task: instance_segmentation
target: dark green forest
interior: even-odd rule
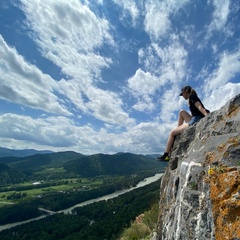
[[[61,214],[56,214],[43,219],[0,232],[0,240],[27,240],[31,239],[42,240],[56,240],[54,239],[71,240],[79,239],[86,240],[92,240],[117,239],[123,230],[123,229],[128,227],[135,218],[137,216],[150,208],[152,204],[158,202],[159,198],[159,192],[160,180],[158,181],[125,194],[113,199],[107,201],[103,201],[75,209],[72,213],[67,215]]]
[[[130,176],[121,177],[116,179],[112,182],[107,183],[107,182],[96,188],[87,190],[80,190],[74,189],[62,192],[57,192],[47,193],[40,198],[37,197],[28,199],[22,198],[21,191],[20,193],[16,192],[9,196],[17,198],[13,200],[18,200],[19,197],[21,199],[18,203],[11,205],[7,205],[1,208],[0,209],[0,225],[26,220],[40,216],[42,213],[38,208],[42,208],[53,211],[57,211],[68,208],[72,206],[85,201],[103,196],[114,192],[118,190],[129,188],[136,185],[140,181],[144,178],[150,176],[146,173],[142,173],[134,177]],[[39,187],[44,187],[40,185]]]
[[[158,192],[159,186],[159,182],[154,183],[128,193],[111,200],[100,202],[83,207],[75,209],[72,215],[67,215],[56,213],[56,212],[73,206],[82,202],[116,192],[117,190],[126,189],[132,187],[145,178],[164,171],[166,164],[155,161],[153,157],[128,153],[119,153],[111,155],[105,154],[97,154],[88,156],[74,152],[63,152],[53,153],[38,153],[34,155],[20,157],[16,155],[12,156],[8,156],[0,158],[0,225],[23,221],[42,216],[47,217],[41,220],[0,232],[0,239],[42,239],[115,239],[130,223],[135,217],[149,208],[155,202],[159,199]],[[48,216],[45,210],[53,211],[55,214]]]
[[[120,153],[111,155],[105,154],[98,154],[87,156],[73,152],[59,152],[61,153],[38,154],[25,157],[6,157],[0,158],[0,186],[9,183],[13,183],[20,182],[24,180],[43,179],[41,180],[57,179],[75,177],[94,177],[102,175],[124,175],[138,173],[142,171],[154,170],[163,168],[166,164],[155,161],[153,157],[128,153]],[[49,170],[55,169],[55,171],[51,171]]]

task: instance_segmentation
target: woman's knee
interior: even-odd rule
[[[186,110],[182,109],[179,111],[179,115],[182,116],[182,115],[187,113],[188,114]]]
[[[189,122],[191,120],[192,116],[185,110],[180,110],[179,113],[180,118],[184,120],[185,122]]]
[[[176,129],[172,129],[174,130],[171,130],[170,135],[172,137],[174,137],[179,134],[177,133]]]

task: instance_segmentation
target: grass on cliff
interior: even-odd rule
[[[146,240],[153,239],[154,234],[156,231],[157,224],[158,218],[159,205],[160,204],[157,203],[153,204],[150,210],[137,217],[136,216],[136,220],[132,222],[130,227],[124,230],[119,239],[120,240]]]

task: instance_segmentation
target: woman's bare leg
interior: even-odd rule
[[[184,123],[180,126],[179,126],[171,131],[168,139],[167,144],[165,151],[167,153],[169,153],[173,145],[174,140],[176,135],[180,134],[181,132],[189,126],[188,123]]]
[[[188,123],[192,118],[192,117],[188,112],[184,110],[180,110],[179,112],[178,119],[178,127],[172,130],[169,135],[166,147],[165,152],[162,156],[157,159],[162,160],[164,160],[168,155],[172,147],[174,142],[175,136],[179,134],[185,129],[189,126]],[[185,120],[185,124],[184,122]]]
[[[178,127],[182,125],[184,122],[185,121],[187,123],[191,120],[192,116],[186,111],[185,110],[181,110],[179,111],[178,120]]]

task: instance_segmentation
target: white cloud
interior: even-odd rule
[[[96,118],[111,124],[117,124],[121,126],[126,126],[134,123],[134,120],[129,118],[128,114],[122,110],[122,106],[123,104],[121,99],[114,93],[109,91],[105,91],[93,87],[89,87],[86,93],[89,98],[90,101],[86,104],[89,110],[92,111],[92,115]]]
[[[145,8],[146,12],[144,24],[145,24],[145,30],[149,35],[153,41],[157,41],[161,39],[161,38],[165,38],[168,35],[173,32],[172,26],[171,19],[170,17],[179,11],[179,9],[183,8],[189,1],[190,0],[180,0],[158,1],[152,1],[150,0],[146,2]]]
[[[176,83],[182,80],[187,72],[186,66],[187,60],[187,52],[177,39],[175,35],[173,35],[171,41],[170,40],[170,45],[163,48],[156,44],[152,45],[157,55],[161,60],[161,63],[158,69],[159,69],[161,76],[162,79],[166,82]]]
[[[65,146],[65,148],[74,144],[73,132],[69,132],[69,127],[71,123],[69,119],[65,117],[47,118],[42,118],[34,119],[28,116],[19,115],[13,114],[7,113],[9,114],[4,114],[0,116],[0,122],[2,127],[0,131],[1,133],[1,137],[7,138],[13,138],[20,141],[23,140],[29,142],[36,143],[40,145],[44,144],[47,145],[59,147]]]
[[[121,99],[115,94],[97,88],[97,83],[102,81],[101,76],[101,70],[108,67],[112,60],[100,55],[98,50],[104,45],[108,45],[113,48],[114,43],[110,31],[110,26],[106,19],[97,17],[87,6],[76,0],[65,1],[41,0],[34,1],[22,0],[22,8],[26,15],[28,27],[32,30],[31,36],[41,50],[43,56],[57,65],[68,78],[57,82],[53,80],[45,81],[54,84],[56,93],[61,93],[63,97],[70,99],[69,105],[76,107],[75,111],[81,110],[84,113],[91,114],[96,118],[111,124],[115,124],[126,125],[133,122],[123,110]],[[36,96],[32,94],[32,101],[38,101],[38,98],[43,98],[44,94],[38,94],[36,91]],[[43,73],[39,73],[39,78],[43,77]],[[47,101],[44,98],[43,102],[47,105]],[[51,98],[57,98],[53,93]],[[55,101],[53,101],[49,106],[53,105]],[[9,73],[13,70],[9,68]],[[66,98],[64,103],[67,104]],[[24,81],[22,83],[24,88]]]
[[[170,89],[165,90],[161,96],[160,101],[161,105],[159,117],[162,122],[171,124],[173,121],[176,122],[177,117],[175,114],[176,110],[177,112],[181,109],[180,108],[184,103],[183,99],[179,97],[179,88],[177,84],[173,84]],[[175,126],[176,128],[176,123]]]
[[[170,32],[171,24],[168,13],[166,10],[166,6],[164,2],[150,2],[152,3],[146,5],[145,27],[146,32],[148,33],[153,40],[159,40],[159,38],[163,36],[167,31]]]
[[[152,98],[151,98],[148,96],[139,97],[141,96],[137,97],[137,101],[136,104],[133,105],[133,109],[134,109],[140,112],[146,112],[150,113],[154,111],[156,108],[156,103],[153,102]]]
[[[156,108],[156,104],[153,102],[152,98],[155,92],[159,87],[161,83],[159,79],[155,76],[152,75],[148,72],[146,72],[142,71],[144,70],[138,69],[135,74],[134,76],[129,79],[128,80],[128,84],[129,90],[134,97],[135,97],[137,101],[138,102],[132,106],[135,110],[143,112],[147,111],[151,112],[152,111]]]
[[[227,103],[230,99],[239,94],[240,90],[240,85],[238,79],[240,75],[240,51],[233,52],[229,52],[225,51],[219,57],[218,63],[216,69],[214,69],[212,73],[207,74],[207,73],[204,74],[206,78],[204,82],[204,87],[205,97],[204,102],[206,107],[212,111],[216,110],[220,108]]]
[[[151,152],[156,153],[163,150],[165,147],[169,132],[172,127],[172,125],[167,124],[163,126],[163,125],[156,122],[143,122],[129,129],[127,134],[129,139],[131,140],[131,146],[132,150],[135,150],[132,152],[138,152],[142,153],[142,150],[147,151],[144,153]]]
[[[126,14],[127,15],[126,13],[130,14],[130,17],[131,15],[133,25],[135,25],[139,15],[139,11],[137,6],[135,2],[134,1],[124,0],[113,0],[114,2],[115,3],[122,7],[124,11],[123,19],[124,18]]]
[[[213,20],[211,26],[211,28],[215,28],[218,30],[223,30],[222,28],[226,25],[228,18],[229,12],[230,0],[213,0],[212,2],[215,9],[214,8],[213,16]]]
[[[131,77],[128,81],[129,88],[135,93],[138,95],[150,95],[154,94],[155,90],[159,87],[160,83],[158,78],[152,75],[148,72],[144,72],[143,70],[139,69],[138,69],[133,77]]]
[[[168,82],[177,82],[184,78],[187,71],[186,68],[188,54],[176,35],[171,35],[168,45],[161,46],[160,44],[153,43],[145,49],[140,49],[138,55],[139,53],[139,61],[144,67],[148,71],[155,74],[155,75],[160,76],[161,80],[160,80],[162,85]]]
[[[138,69],[133,77],[128,80],[128,86],[132,94],[136,99],[137,103],[132,107],[135,109],[142,112],[147,111],[151,112],[151,111],[155,110],[159,103],[154,102],[154,96],[157,92],[161,92],[161,98],[160,103],[164,103],[162,108],[161,106],[161,115],[164,117],[161,119],[167,119],[169,122],[174,115],[173,113],[179,105],[172,104],[172,100],[176,98],[176,91],[183,86],[179,86],[183,80],[187,71],[186,67],[187,59],[187,53],[183,46],[179,42],[178,38],[173,34],[169,46],[161,47],[157,44],[153,44],[145,49],[140,49],[139,54],[139,60],[149,72],[145,72],[141,69]],[[168,94],[170,90],[171,94]]]
[[[110,27],[107,21],[99,18],[86,6],[75,0],[65,1],[55,1],[41,0],[34,1],[22,0],[23,5],[23,9],[27,17],[27,23],[33,32],[32,36],[40,48],[44,56],[61,68],[64,73],[72,77],[96,74],[98,76],[101,68],[108,67],[110,60],[103,57],[94,52],[104,44],[114,44],[111,36],[109,33]]]
[[[0,116],[0,122],[1,126],[0,133],[1,139],[5,147],[14,146],[23,149],[33,148],[37,149],[41,148],[56,151],[64,151],[69,149],[86,154],[91,154],[100,152],[104,149],[104,145],[112,146],[112,140],[117,136],[94,130],[91,126],[86,125],[82,126],[77,126],[75,122],[65,117],[48,117],[34,118],[27,116],[12,114],[4,114]],[[110,147],[107,150],[109,151]]]
[[[215,89],[213,89],[209,96],[204,100],[206,103],[206,107],[213,111],[220,109],[223,106],[231,99],[240,93],[240,83],[232,83],[230,82],[226,84]]]
[[[224,52],[220,57],[218,67],[206,81],[205,87],[206,91],[212,91],[220,87],[225,85],[227,83],[238,74],[240,73],[240,51],[239,51],[232,53]]]
[[[106,153],[115,153],[119,151],[138,153],[158,152],[162,150],[166,143],[167,137],[167,133],[171,127],[167,125],[165,126],[155,123],[141,123],[130,128],[129,128],[127,132],[119,133],[115,133],[107,132],[106,129],[94,130],[94,128],[88,125],[82,126],[78,126],[71,120],[65,117],[44,117],[35,119],[27,116],[12,114],[2,114],[0,117],[0,122],[1,126],[0,131],[0,139],[5,147],[13,146],[15,148],[24,149],[28,148],[43,149],[62,151],[70,149],[85,154],[90,154],[102,152]]]
[[[6,38],[0,38],[0,98],[20,105],[18,109],[28,116],[7,113],[5,108],[0,116],[0,140],[5,147],[62,150],[71,150],[89,154],[100,152],[111,153],[122,151],[141,153],[160,152],[165,147],[168,135],[171,129],[176,126],[177,111],[183,106],[187,108],[185,101],[178,96],[183,83],[194,84],[197,90],[205,89],[203,103],[212,111],[219,108],[240,91],[238,78],[240,66],[239,64],[240,52],[232,52],[232,48],[236,48],[237,37],[230,34],[221,34],[221,42],[216,38],[220,31],[234,31],[235,24],[233,19],[238,19],[237,10],[231,10],[230,1],[214,0],[202,9],[197,9],[202,4],[196,4],[189,0],[175,0],[161,1],[149,0],[143,1],[113,0],[119,7],[114,6],[114,11],[120,11],[123,22],[119,23],[115,17],[113,22],[108,22],[107,17],[112,20],[111,12],[104,16],[106,9],[101,8],[109,2],[82,0],[58,0],[22,0],[16,6],[20,5],[24,15],[25,26],[21,30],[22,35],[29,33],[42,57],[56,65],[65,76],[59,81],[45,74],[46,70],[30,64],[13,48],[6,43],[9,39],[2,33]],[[188,13],[187,9],[210,12],[214,8],[208,30],[197,28],[202,25]],[[31,117],[28,107],[46,112],[40,117]],[[26,47],[26,43],[18,43],[17,47]],[[196,52],[196,45],[205,45]],[[212,42],[205,41],[210,34]],[[49,117],[47,113],[53,113],[55,117]],[[216,58],[220,51],[226,52]],[[135,62],[137,51],[139,63]],[[192,76],[199,81],[191,81]],[[16,19],[21,24],[22,18]],[[217,65],[216,69],[212,70],[213,65]],[[121,49],[117,44],[121,41]],[[206,19],[211,18],[209,13]],[[32,57],[27,54],[27,59]],[[234,44],[228,47],[228,43]],[[182,28],[184,22],[192,25],[185,24]],[[199,32],[195,33],[196,28]]]
[[[153,46],[155,45],[150,45],[145,48],[141,48],[138,52],[139,62],[143,67],[145,69],[153,74],[159,75],[159,69],[161,65],[161,59],[157,54]]]
[[[24,58],[17,53],[16,49],[9,47],[4,40],[0,34],[0,56],[1,54],[0,63],[0,98],[25,106],[37,109],[40,109],[47,112],[56,113],[62,115],[71,115],[69,111],[64,106],[60,104],[60,101],[57,96],[53,93],[57,88],[57,83],[48,75],[42,73],[39,69],[25,61]]]

